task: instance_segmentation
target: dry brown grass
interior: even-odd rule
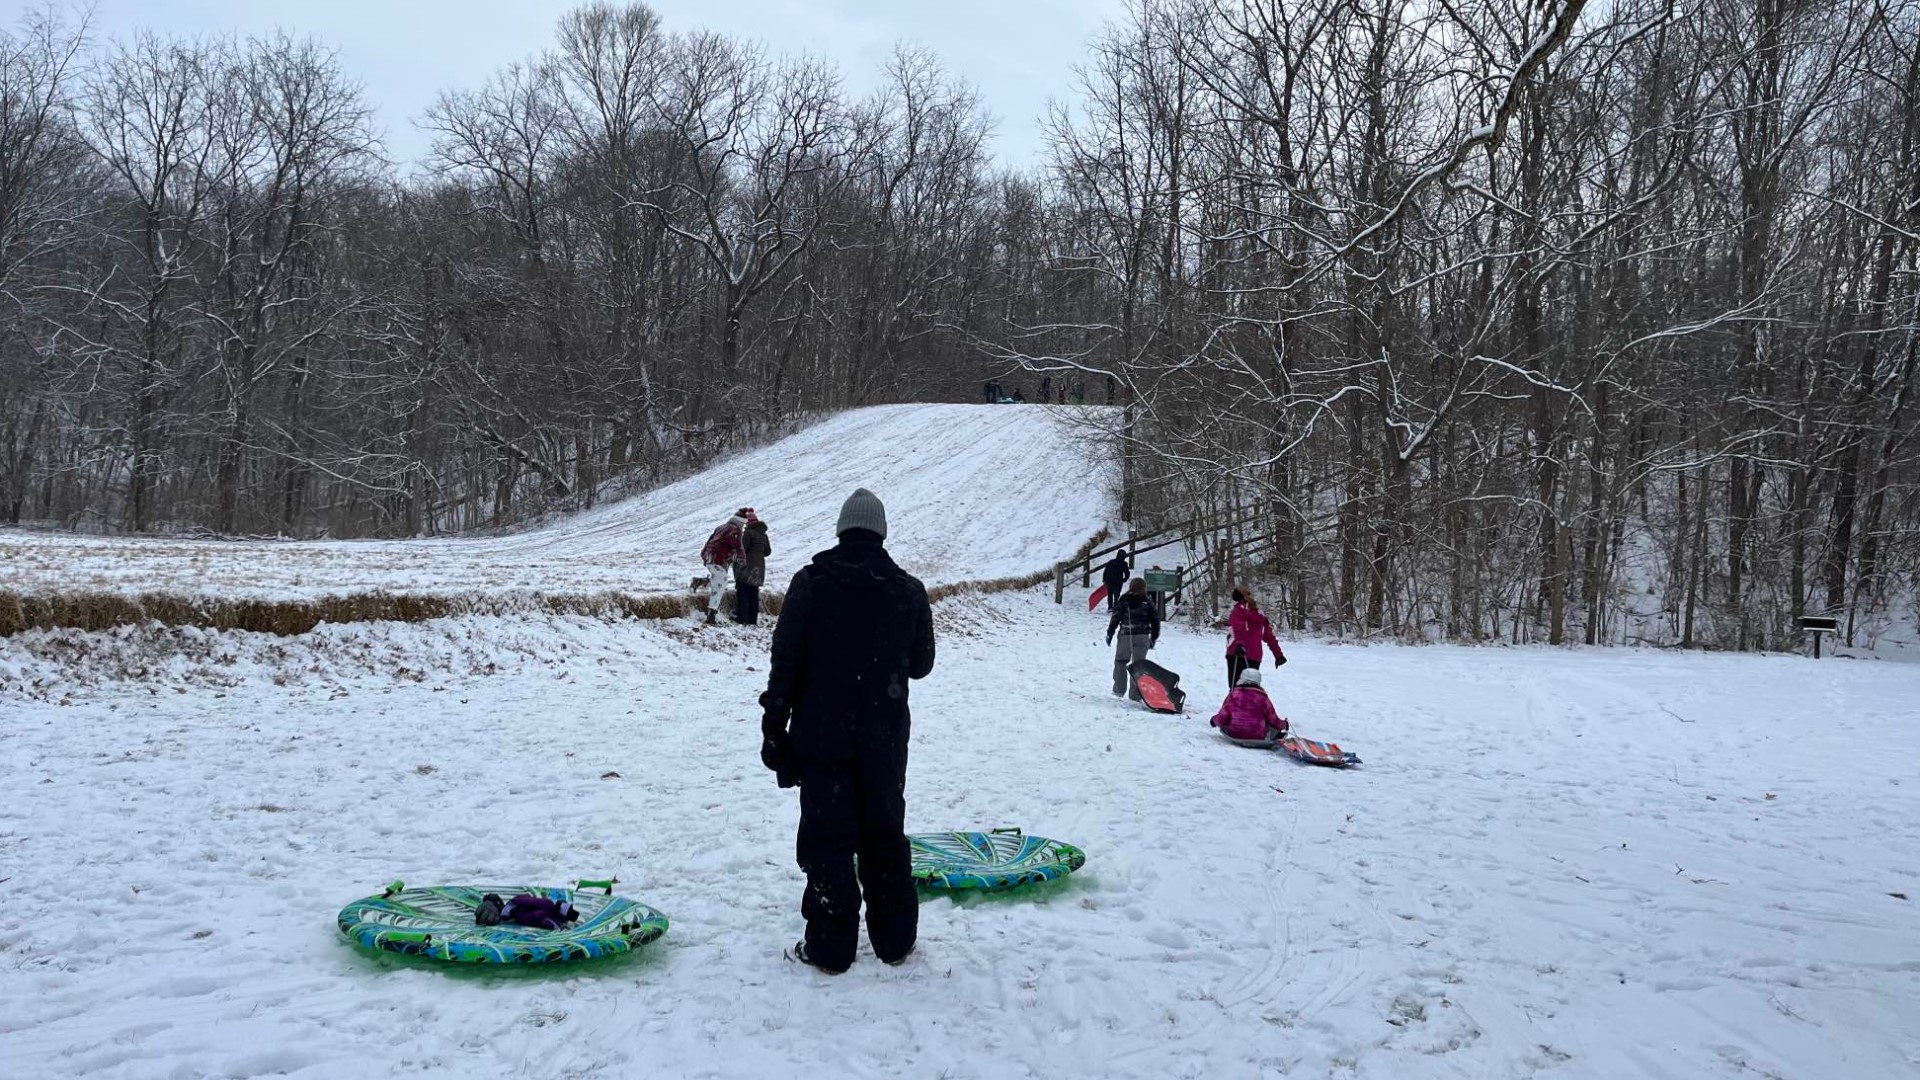
[[[294,637],[320,625],[380,621],[417,622],[457,616],[538,613],[596,618],[671,619],[706,610],[706,596],[611,593],[444,596],[370,592],[297,600],[232,600],[153,593],[130,595],[102,592],[31,594],[0,589],[0,638],[31,629],[72,629],[91,631],[149,624],[247,631]],[[984,595],[1034,587],[1051,580],[1055,570],[1049,568],[1029,575],[941,585],[928,590],[934,604],[962,595]],[[1080,560],[1108,538],[1104,528],[1066,561]],[[762,591],[762,613],[778,616],[781,594]]]

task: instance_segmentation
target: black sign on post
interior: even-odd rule
[[[1821,656],[1821,643],[1823,635],[1838,632],[1838,620],[1832,617],[1803,616],[1798,619],[1798,626],[1805,632],[1813,635],[1814,651],[1814,658],[1818,660]]]

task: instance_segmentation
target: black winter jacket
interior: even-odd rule
[[[756,520],[749,523],[743,531],[740,554],[735,565],[735,584],[756,587],[763,586],[765,577],[766,562],[772,551],[766,523]]]
[[[1156,643],[1160,632],[1160,619],[1157,608],[1150,596],[1128,593],[1120,596],[1110,617],[1107,637],[1110,642],[1116,634],[1149,634]]]
[[[855,533],[844,536],[837,547],[821,552],[794,576],[783,600],[773,639],[768,687],[763,696],[763,760],[788,782],[792,766],[802,761],[845,761],[875,753],[897,752],[902,762],[910,728],[908,681],[927,677],[935,662],[935,646],[929,601],[923,583],[896,566],[877,538]]]
[[[1117,556],[1103,568],[1103,582],[1110,593],[1118,594],[1126,584],[1130,568],[1124,556]]]

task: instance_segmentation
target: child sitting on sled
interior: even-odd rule
[[[1210,723],[1228,737],[1240,741],[1275,741],[1288,731],[1288,720],[1278,716],[1270,699],[1262,687],[1260,670],[1250,667],[1240,673],[1235,687],[1231,690]]]

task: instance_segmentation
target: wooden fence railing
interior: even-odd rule
[[[1099,548],[1056,566],[1054,597],[1056,603],[1063,603],[1067,579],[1077,574],[1082,578],[1082,587],[1090,587],[1093,568],[1106,562],[1113,554],[1124,551],[1129,564],[1137,568],[1139,555],[1177,545],[1186,546],[1203,537],[1218,534],[1232,535],[1234,529],[1257,523],[1261,517],[1260,509],[1248,506],[1201,516]],[[1180,596],[1193,581],[1201,579],[1202,575],[1189,573],[1189,568],[1183,564],[1175,567],[1176,583],[1172,589],[1161,591],[1163,597]],[[1271,533],[1239,540],[1238,545],[1247,545],[1271,538]]]

